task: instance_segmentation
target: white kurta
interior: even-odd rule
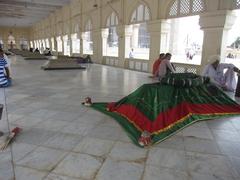
[[[234,74],[233,68],[236,67],[232,64],[230,64],[220,63],[215,70],[211,63],[210,65],[209,63],[205,68],[204,67],[203,74],[201,75],[210,77],[211,81],[212,82],[216,85],[222,87],[226,87],[228,90],[233,91],[236,87],[236,80]],[[225,71],[224,73],[224,69],[227,69],[226,73]]]

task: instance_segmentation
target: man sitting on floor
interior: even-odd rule
[[[92,56],[88,55],[84,58],[82,57],[78,57],[77,60],[78,63],[92,63],[91,57]]]
[[[159,69],[158,74],[159,80],[169,73],[173,73],[175,72],[175,68],[174,67],[170,62],[172,55],[170,53],[166,53],[164,57],[159,66]]]
[[[11,81],[10,74],[8,66],[8,64],[4,58],[4,53],[2,49],[0,49],[0,87],[7,87],[11,85]],[[6,73],[6,74],[5,76],[4,69]]]
[[[236,81],[234,72],[240,73],[240,70],[232,64],[219,63],[221,59],[219,55],[213,55],[215,56],[211,56],[208,61],[209,63],[204,69],[202,75],[210,77],[212,83],[226,91],[234,91],[236,87]],[[226,72],[223,70],[227,69]]]
[[[153,78],[158,77],[159,69],[160,64],[163,59],[164,59],[165,55],[166,54],[162,53],[158,56],[160,57],[156,60],[155,61],[153,65],[153,71],[152,69]]]
[[[36,48],[34,52],[36,53],[40,53],[40,52],[38,48]]]
[[[43,53],[45,56],[51,56],[52,55],[50,49],[51,48],[46,48]]]

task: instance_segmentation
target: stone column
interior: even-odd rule
[[[62,37],[63,51],[62,51],[64,56],[65,52],[65,48],[66,48],[64,44],[66,43],[64,42],[68,42],[68,34],[66,38],[66,35],[62,36]]]
[[[64,55],[64,42],[63,35],[61,35],[60,39],[61,37],[62,47],[62,52],[61,50],[60,55]]]
[[[108,28],[106,29],[102,29],[101,35],[102,39],[102,55],[105,56],[106,56],[107,50],[107,40],[109,32],[108,33]]]
[[[83,44],[82,40],[83,42],[82,37],[82,32],[77,32],[77,38],[79,39],[80,49],[79,55],[82,57],[83,57]]]
[[[52,37],[54,36],[50,36],[49,39],[49,46],[51,53],[52,51]],[[33,43],[34,45],[34,42]]]
[[[54,44],[55,52],[58,52],[57,45],[57,36],[55,36],[54,39]]]
[[[208,13],[201,15],[200,16],[199,24],[204,33],[203,45],[202,54],[202,58],[200,71],[201,73],[204,67],[208,62],[209,57],[217,54],[221,55],[222,59],[224,59],[225,55],[227,39],[227,32],[230,30],[236,19],[236,16],[232,11],[223,10],[219,11]]]
[[[85,32],[82,32],[81,39],[82,44],[80,45],[83,45],[79,48],[81,48],[81,52],[80,52],[82,57],[83,53],[84,55],[83,50],[86,45],[86,36]]]
[[[161,32],[160,47],[160,53],[165,53],[169,52],[170,46],[170,35],[171,25],[169,21],[167,20],[161,20]]]
[[[80,46],[80,53],[79,53],[82,58],[83,56],[83,32],[78,32],[78,35],[77,35],[80,41],[79,40]]]
[[[168,40],[169,44],[169,47],[166,52],[163,51],[165,54],[168,50],[171,53],[178,54],[178,49],[179,43],[177,43],[179,38],[179,30],[180,24],[179,19],[171,19],[171,21],[168,25],[165,23],[163,23],[163,26],[167,25],[168,26],[166,30],[166,32],[170,33],[169,34],[169,38]]]
[[[161,35],[161,21],[157,20],[158,21],[152,21],[147,23],[147,27],[148,31],[150,34],[150,52],[149,56],[148,71],[150,72],[152,71],[152,67],[154,62],[159,56],[160,49]]]
[[[125,53],[128,53],[124,55],[128,57],[128,55],[132,47],[133,47],[131,39],[133,34],[133,29],[132,25],[128,25],[130,26],[126,26],[125,29]]]
[[[102,30],[100,29],[96,30],[94,30],[92,31],[93,45],[93,58],[92,58],[94,62],[99,63],[101,64],[103,60],[103,50],[102,50],[103,48],[102,41],[103,43],[102,38]]]
[[[123,25],[119,26],[117,26],[116,30],[117,28],[118,40],[118,57],[119,61],[118,66],[124,68],[125,62],[125,26]]]
[[[133,39],[132,43],[132,47],[130,48],[135,48],[133,49],[138,48],[138,40],[139,28],[140,24],[136,24],[132,25],[133,27],[133,32],[132,37],[133,35],[132,41]]]
[[[72,46],[72,39],[71,34],[68,34],[68,41],[70,44],[70,55],[71,57],[73,53],[72,52],[73,47]]]

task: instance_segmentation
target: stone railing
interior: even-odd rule
[[[183,73],[185,72],[197,74],[201,74],[200,69],[200,65],[185,64],[179,63],[173,63],[176,69],[176,72],[179,73]]]
[[[139,71],[148,72],[149,60],[137,59],[132,59],[129,58],[125,59],[125,68]]]
[[[148,72],[149,64],[149,60],[137,59],[126,58],[124,64],[124,68],[138,71],[147,72]],[[176,72],[181,73],[186,72],[198,74],[201,74],[200,69],[200,65],[196,65],[179,63],[173,63],[176,69]],[[102,63],[106,65],[112,66],[119,67],[119,61],[120,61],[118,57],[116,57],[104,56],[103,61]]]
[[[103,64],[107,65],[114,66],[118,67],[119,65],[119,58],[117,57],[105,56],[103,59]]]

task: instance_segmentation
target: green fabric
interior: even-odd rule
[[[191,117],[187,118],[182,122],[177,124],[168,130],[152,136],[152,142],[153,144],[158,143],[175,134],[181,130],[182,129],[196,122],[206,120],[218,118],[237,116],[235,115],[192,115]],[[116,120],[123,128],[127,133],[127,134],[134,143],[135,144],[140,147],[141,147],[138,142],[138,140],[141,135],[141,131],[140,131],[132,124],[125,118],[120,115],[119,114],[107,111],[106,106],[107,108],[107,103],[94,103],[91,107],[105,114],[110,116]]]
[[[155,83],[153,84],[145,84],[132,93],[116,103],[117,105],[126,104],[130,104],[136,107],[145,115],[151,120],[155,120],[159,113],[163,112],[170,108],[174,107],[178,104],[184,101],[197,104],[206,103],[230,104],[237,104],[232,100],[224,93],[216,87],[210,84],[205,84],[201,86],[193,87],[189,88],[181,87],[176,88],[173,86],[167,85],[163,85],[159,83]],[[211,94],[209,88],[213,92]]]
[[[139,146],[138,142],[138,138],[141,134],[141,132],[136,129],[128,120],[121,116],[116,113],[114,113],[107,111],[106,107],[107,103],[94,103],[91,107],[103,113],[112,117],[122,126],[125,131],[126,129],[126,131],[128,135],[135,144]]]
[[[188,87],[183,87],[185,86],[178,87],[161,83],[145,84],[140,87],[134,92],[115,103],[115,107],[123,105],[130,105],[134,107],[148,118],[152,122],[162,113],[170,109],[175,107],[181,103],[186,102],[194,104],[208,104],[225,105],[238,106],[238,104],[227,96],[223,91],[211,84],[206,81],[199,85]],[[198,115],[194,114],[189,117],[185,117],[184,121],[179,122],[168,129],[159,133],[152,135],[152,139],[153,143],[159,142],[170,136],[187,126],[198,121],[216,118],[227,117],[233,116],[237,114],[227,114],[217,115],[218,114],[202,115]],[[129,136],[135,144],[139,145],[138,140],[141,135],[142,131],[138,130],[128,119],[115,112],[107,111],[107,107],[108,103],[94,103],[91,107],[112,117],[125,129]],[[189,77],[189,75],[180,74],[178,79]]]

